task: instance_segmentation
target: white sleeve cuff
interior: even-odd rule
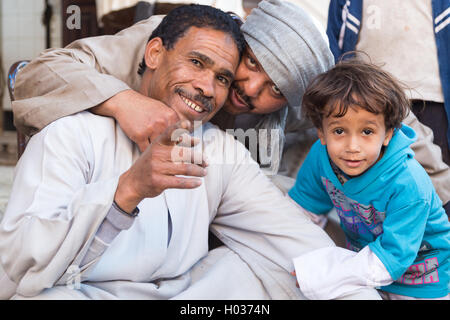
[[[373,288],[388,285],[393,282],[392,278],[379,258],[367,246],[357,253],[340,247],[329,247],[318,249],[293,259],[295,269],[298,283],[302,292],[307,298],[312,299],[326,300],[339,298],[366,287]]]

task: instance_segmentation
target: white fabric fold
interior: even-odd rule
[[[297,280],[303,293],[307,298],[312,299],[324,300],[341,298],[347,295],[358,291],[365,288],[374,288],[388,285],[393,282],[392,278],[378,257],[366,246],[359,253],[338,247],[327,247],[312,251],[293,259],[295,268]]]

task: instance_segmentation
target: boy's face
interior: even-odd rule
[[[336,117],[334,113],[322,121],[322,128],[317,131],[322,144],[327,146],[328,153],[332,161],[344,172],[350,176],[358,176],[367,170],[379,160],[382,147],[388,145],[393,134],[393,129],[386,131],[383,115],[371,113],[359,107],[349,107],[346,114],[342,117]]]

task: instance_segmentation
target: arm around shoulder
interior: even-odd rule
[[[65,48],[57,48],[44,51],[40,56],[32,61],[18,73],[15,90],[16,100],[13,104],[15,123],[19,130],[28,135],[34,134],[56,119],[88,109],[98,105],[122,91],[129,89],[137,90],[140,82],[140,77],[137,73],[139,63],[143,56],[148,37],[161,20],[161,16],[156,16],[122,31],[118,35],[87,38],[76,41]]]

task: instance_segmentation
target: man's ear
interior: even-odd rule
[[[162,39],[158,37],[154,37],[156,38],[151,39],[147,44],[145,52],[145,62],[147,67],[151,70],[153,70],[157,68],[160,63],[162,59],[162,53],[164,52],[165,48],[163,44]]]
[[[385,138],[383,142],[383,146],[387,147],[389,143],[392,138],[394,131],[394,129],[389,129],[386,133]]]
[[[322,145],[326,145],[326,142],[323,131],[320,127],[318,130],[317,128],[317,133]]]

